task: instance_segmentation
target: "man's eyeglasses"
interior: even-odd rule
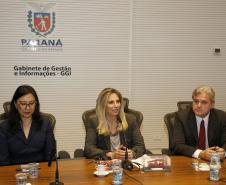
[[[34,108],[36,104],[36,101],[24,102],[26,101],[19,101],[19,106],[20,104],[21,108],[25,109],[29,107],[30,108]]]
[[[197,105],[199,104],[202,105],[206,105],[210,102],[209,101],[201,100],[193,99],[193,103]]]

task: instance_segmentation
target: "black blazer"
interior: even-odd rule
[[[0,124],[0,165],[18,164],[25,163],[35,162],[48,161],[51,156],[53,151],[55,151],[55,140],[52,127],[50,123],[47,119],[43,118],[43,121],[40,129],[37,124],[33,119],[27,140],[21,127],[20,127],[18,131],[15,135],[9,131],[10,127],[7,120]]]
[[[84,153],[87,158],[94,158],[101,157],[107,159],[106,154],[106,153],[111,151],[110,138],[110,136],[99,135],[97,131],[98,122],[97,120],[97,116],[93,115],[88,122],[85,127],[86,127],[86,131],[85,146]],[[127,120],[128,126],[127,130],[123,133],[124,132],[120,132],[120,143],[125,146],[127,142],[127,147],[132,150],[134,154],[134,158],[136,158],[142,156],[145,152],[145,146],[144,141],[137,123],[135,117],[132,115],[126,114],[126,118]],[[124,135],[125,134],[126,141],[125,143]]]
[[[175,122],[173,134],[174,150],[175,154],[185,155],[188,156],[192,156],[195,151],[197,150],[198,144],[198,132],[195,114],[192,109],[185,110],[180,112],[177,112],[175,118]],[[209,147],[216,146],[222,147],[226,152],[226,113],[223,111],[215,109],[211,109],[210,112],[208,126],[208,139]]]

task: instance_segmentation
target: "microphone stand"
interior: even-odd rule
[[[50,185],[64,185],[64,183],[59,181],[59,175],[58,164],[58,160],[56,156],[56,166],[55,177],[55,181],[50,183]]]
[[[123,132],[122,130],[123,134],[123,136],[125,143],[126,147],[125,145],[125,159],[126,160],[122,161],[122,167],[123,169],[132,170],[133,168],[133,164],[132,163],[128,158],[128,153],[127,142],[125,134],[122,123],[121,119],[118,115],[117,119],[119,123],[121,123],[122,128]]]
[[[64,183],[59,181],[59,175],[58,162],[57,151],[56,146],[57,146],[55,141],[55,148],[52,152],[52,154],[50,158],[50,161],[48,161],[48,166],[51,166],[53,153],[55,153],[56,163],[55,177],[55,181],[50,183],[49,185],[64,185]]]
[[[133,169],[133,164],[132,163],[128,158],[128,150],[126,146],[125,155],[125,159],[126,160],[122,161],[122,166],[124,169],[131,170]]]

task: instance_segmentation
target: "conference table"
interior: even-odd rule
[[[134,168],[132,171],[124,170],[123,175],[123,184],[128,185],[134,185],[138,184],[149,185],[212,185],[217,185],[226,184],[226,161],[222,161],[222,167],[220,171],[220,181],[215,182],[209,180],[209,171],[196,171],[192,166],[194,159],[188,157],[180,156],[171,156],[171,171],[151,172],[144,172],[138,168]],[[103,185],[107,185],[111,184],[112,180],[112,173],[104,177],[99,177],[94,175],[95,167],[95,162],[90,159],[78,158],[80,159],[62,160],[58,160],[59,171],[60,181],[64,182],[64,185]],[[49,183],[54,181],[56,164],[54,161],[49,168],[46,162],[42,162],[44,163],[40,163],[39,177],[35,179],[28,178],[28,182],[34,185],[48,185]],[[0,185],[15,185],[15,174],[19,172],[15,170],[21,166],[17,165],[10,166],[4,166],[0,167]]]

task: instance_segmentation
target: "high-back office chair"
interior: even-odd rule
[[[168,113],[164,115],[164,122],[167,128],[168,134],[168,138],[169,144],[168,149],[164,148],[163,150],[162,148],[162,153],[165,154],[169,155],[173,155],[173,132],[175,117],[176,112],[171,112],[173,113]],[[178,111],[181,111],[189,108],[192,107],[192,101],[178,101],[177,103]]]
[[[134,115],[136,119],[136,123],[137,123],[139,127],[139,129],[141,125],[143,120],[143,114],[139,111],[132,109],[131,109],[127,106],[129,106],[129,99],[124,97],[123,100],[124,111],[126,114],[130,114]],[[96,114],[96,108],[95,108],[85,111],[82,115],[82,119],[85,127],[85,129],[88,122],[90,117]],[[74,153],[74,157],[82,157],[82,154],[84,157],[84,151],[81,149],[76,149]],[[148,154],[152,154],[151,152],[147,150],[146,153]]]
[[[79,149],[75,149],[74,154],[74,158],[77,158],[84,157],[84,150],[80,148]]]
[[[7,118],[7,114],[6,113],[2,113],[1,115],[0,113],[0,120],[1,122],[5,120]]]
[[[175,117],[176,112],[171,112],[173,113],[167,113],[164,117],[164,121],[167,128],[168,134],[168,138],[169,144],[168,149],[164,148],[163,150],[162,148],[162,154],[173,155],[173,132]]]
[[[70,154],[66,151],[64,150],[62,150],[58,152],[58,158],[61,159],[70,159],[71,158]]]
[[[3,108],[6,114],[7,113],[8,113],[10,109],[10,106],[11,102],[9,101],[3,103]]]
[[[0,114],[0,120],[4,120],[7,119],[10,108],[10,102],[8,101],[3,103],[3,107],[4,113]]]
[[[184,110],[188,108],[192,107],[192,101],[178,101],[177,103],[178,111]]]

